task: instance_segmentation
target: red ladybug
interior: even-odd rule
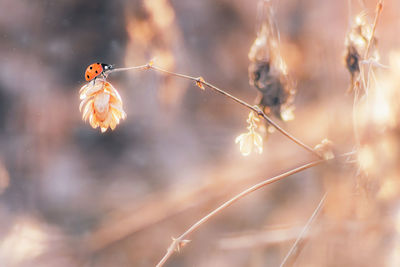
[[[99,75],[103,75],[104,77],[105,72],[112,69],[113,67],[112,65],[101,63],[93,63],[87,67],[85,74],[85,77],[86,81],[90,81],[99,76]]]

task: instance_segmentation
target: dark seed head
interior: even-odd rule
[[[359,62],[360,56],[357,50],[354,46],[353,47],[352,45],[347,48],[347,53],[345,58],[346,64],[346,66],[352,76],[360,71],[359,66]]]

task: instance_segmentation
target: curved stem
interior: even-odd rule
[[[277,130],[292,141],[315,155],[320,158],[322,157],[312,148],[302,142],[290,134],[282,128],[263,112],[258,106],[252,105],[236,97],[231,94],[208,82],[203,80],[201,77],[196,78],[194,77],[165,70],[161,68],[152,65],[148,65],[147,68],[170,75],[176,76],[182,78],[194,81],[199,84],[203,84],[212,89],[218,93],[223,95],[231,99],[241,105],[257,113],[261,117],[265,120]]]
[[[316,219],[320,212],[324,204],[327,195],[326,191],[319,203],[311,216],[304,227],[287,254],[286,255],[281,264],[280,267],[291,266],[293,266],[293,264],[300,253],[305,244],[305,240],[304,239],[307,233],[310,229],[313,223]]]
[[[241,199],[251,193],[265,186],[278,181],[287,177],[291,175],[302,171],[315,166],[322,163],[327,160],[318,160],[308,163],[284,173],[268,179],[254,185],[238,194],[221,205],[195,223],[182,234],[178,238],[174,239],[170,246],[168,248],[167,252],[164,256],[156,266],[159,267],[163,266],[165,263],[175,251],[179,250],[181,246],[189,241],[183,239],[196,230],[202,225],[210,219],[237,201]]]

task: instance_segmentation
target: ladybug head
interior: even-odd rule
[[[102,63],[101,66],[102,64],[103,70],[104,72],[105,70],[105,72],[113,69],[114,67],[114,65]]]

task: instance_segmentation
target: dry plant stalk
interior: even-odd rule
[[[370,54],[372,47],[376,48],[376,43],[375,32],[377,24],[383,8],[383,0],[381,0],[377,3],[375,17],[371,26],[366,20],[366,12],[362,12],[356,16],[354,24],[347,34],[345,42],[347,53],[345,57],[346,66],[351,76],[350,85],[348,92],[350,93],[354,92],[353,109],[353,128],[356,145],[358,148],[360,145],[360,136],[357,125],[357,112],[359,103],[363,96],[368,96],[368,94],[370,83],[370,77],[373,73],[372,65],[378,61],[379,57],[377,50],[374,51],[374,55],[370,59]]]
[[[313,167],[322,163],[327,160],[319,160],[308,163],[276,176],[263,181],[243,191],[221,205],[205,216],[194,224],[187,230],[181,235],[177,238],[173,238],[173,241],[169,247],[166,254],[164,256],[156,266],[159,267],[163,266],[170,257],[177,251],[179,252],[181,248],[189,242],[189,240],[185,239],[187,236],[196,230],[210,219],[237,201],[241,199],[251,193],[265,186],[283,179],[294,174]]]
[[[308,232],[320,213],[324,205],[327,194],[326,192],[321,199],[319,203],[309,219],[303,229],[286,255],[280,266],[281,267],[288,266],[292,266],[300,253],[302,249],[305,245],[305,241],[304,239]]]

